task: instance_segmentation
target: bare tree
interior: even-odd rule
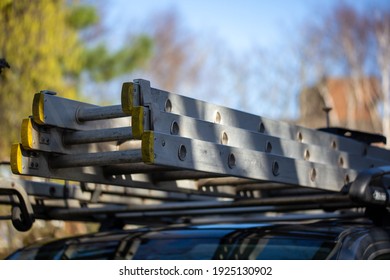
[[[374,24],[373,26],[375,31],[375,37],[377,45],[377,51],[376,53],[377,63],[379,67],[381,79],[381,89],[383,96],[383,119],[382,126],[384,135],[390,138],[390,11],[387,11],[383,13],[377,13],[373,20]]]
[[[169,91],[180,91],[181,89],[190,87],[198,81],[203,62],[206,56],[207,49],[201,49],[198,45],[196,38],[192,33],[184,28],[177,13],[174,10],[161,13],[153,17],[153,19],[149,24],[151,31],[151,35],[154,45],[153,54],[146,69],[146,76],[149,76],[155,85]]]
[[[357,127],[355,120],[356,120],[356,111],[359,111],[363,106],[363,99],[364,101],[363,91],[360,85],[360,80],[364,77],[364,73],[363,69],[368,47],[367,45],[368,31],[366,27],[365,20],[364,18],[360,18],[356,11],[347,6],[341,5],[343,6],[338,7],[332,15],[329,20],[335,23],[333,31],[334,40],[341,42],[341,48],[337,48],[346,59],[350,74],[352,79],[351,82],[353,90],[353,94],[348,95],[348,125],[352,127]]]
[[[306,23],[305,30],[301,46],[302,53],[305,53],[302,60],[307,64],[311,64],[311,69],[316,69],[310,73],[315,73],[317,81],[325,77],[333,77],[335,73],[340,74],[349,79],[350,83],[350,93],[347,92],[347,126],[351,128],[359,129],[361,124],[357,122],[358,116],[361,112],[368,112],[371,126],[373,131],[379,131],[382,129],[379,122],[377,108],[378,96],[373,87],[370,76],[377,71],[372,69],[373,51],[375,52],[372,42],[372,35],[374,32],[370,23],[370,10],[358,11],[355,7],[345,4],[340,4],[321,17],[317,17],[316,22]],[[335,103],[331,96],[325,89],[320,90],[328,107],[332,107]],[[337,113],[333,111],[331,114],[331,118]]]

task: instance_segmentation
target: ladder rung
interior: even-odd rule
[[[125,164],[109,165],[103,167],[105,175],[116,175],[127,174],[148,173],[157,173],[174,170],[176,168],[162,166],[150,165],[143,163],[129,163]]]
[[[122,141],[129,140],[133,139],[132,130],[131,132],[131,127],[120,127],[118,128],[112,128],[97,130],[70,131],[63,133],[63,140],[65,145],[70,145],[83,144],[104,142],[117,141]]]
[[[64,168],[73,167],[92,166],[96,166],[110,164],[136,163],[142,162],[142,157],[141,150],[129,150],[125,151],[120,151],[102,152],[83,154],[70,154],[66,155],[54,156],[50,157],[50,161],[49,164],[51,168]]]
[[[117,118],[125,117],[127,116],[122,110],[122,106],[120,105],[111,105],[113,106],[97,107],[87,107],[85,108],[81,107],[77,112],[76,116],[76,120],[82,122],[98,120],[110,119]]]

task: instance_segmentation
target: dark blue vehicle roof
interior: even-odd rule
[[[132,230],[123,230],[109,231],[62,239],[54,241],[37,243],[20,250],[9,256],[8,259],[139,259],[143,260],[156,259],[187,259],[265,259],[269,260],[278,259],[361,259],[385,257],[390,253],[390,230],[386,228],[379,228],[375,226],[368,220],[329,220],[320,222],[304,223],[222,224],[176,226],[160,228],[144,228]]]

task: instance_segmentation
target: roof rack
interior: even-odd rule
[[[19,230],[29,230],[35,218],[87,221],[146,224],[175,223],[199,216],[253,214],[314,209],[338,209],[371,206],[385,208],[389,206],[390,193],[387,182],[390,171],[390,151],[369,144],[377,141],[386,141],[383,137],[354,131],[349,133],[340,129],[324,131],[315,130],[273,120],[191,98],[152,88],[149,81],[139,79],[122,85],[121,105],[99,106],[59,97],[54,92],[42,91],[34,96],[32,107],[32,116],[23,120],[21,128],[21,142],[11,147],[11,168],[13,173],[34,178],[40,177],[65,180],[64,184],[23,180],[11,183],[4,181],[0,182],[0,193],[6,196],[0,202],[13,205],[16,210],[11,219]]]

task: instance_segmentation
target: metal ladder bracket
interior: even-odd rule
[[[385,182],[383,180],[385,176],[390,174],[390,166],[380,166],[382,167],[373,168],[365,170],[359,173],[355,180],[352,183],[349,190],[349,195],[353,201],[375,206],[390,207],[390,190],[388,185],[389,181]]]
[[[0,179],[0,195],[16,196],[18,201],[13,203],[12,209],[12,213],[11,218],[13,226],[18,230],[24,232],[30,230],[35,220],[34,213],[26,192],[24,188],[16,183],[4,179]]]

